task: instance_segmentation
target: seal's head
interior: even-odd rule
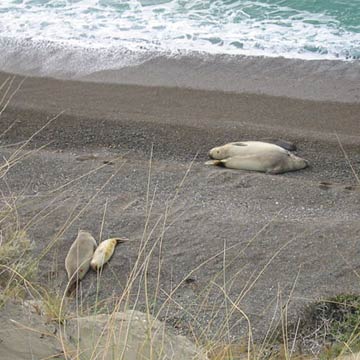
[[[79,245],[77,246],[82,246],[83,244],[87,244],[91,243],[95,249],[97,245],[95,238],[94,240],[93,236],[87,231],[79,229],[78,234],[76,241]]]
[[[218,146],[220,147],[215,147],[210,150],[209,153],[209,157],[216,160],[221,160],[226,158],[227,156],[228,158],[228,150],[226,146]]]

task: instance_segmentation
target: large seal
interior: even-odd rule
[[[233,169],[254,171],[263,172],[271,174],[278,174],[286,172],[299,170],[307,167],[308,163],[306,160],[294,155],[290,153],[263,153],[265,154],[249,155],[246,156],[238,155],[221,160],[210,160],[205,164],[212,165],[218,165]]]
[[[129,240],[125,238],[111,238],[101,242],[95,251],[91,260],[91,261],[90,265],[93,270],[96,271],[100,269],[109,261],[113,254],[115,249],[115,247],[118,243],[123,242]]]
[[[241,142],[233,142],[217,147],[210,149],[209,155],[212,159],[221,160],[225,159],[229,157],[240,155],[256,155],[261,153],[268,152],[287,153],[287,150],[277,145],[265,142],[257,141],[245,141]]]
[[[97,245],[95,240],[92,235],[88,232],[81,230],[78,233],[77,237],[71,246],[65,260],[65,266],[67,273],[69,281],[66,294],[69,295],[76,289],[78,283],[86,274],[90,267],[90,262],[93,255],[95,249]]]

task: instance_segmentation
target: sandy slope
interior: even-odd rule
[[[97,84],[28,78],[1,118],[0,133],[16,119],[16,123],[1,140],[1,154],[6,157],[13,151],[9,144],[26,139],[50,118],[62,110],[67,111],[34,138],[32,148],[48,143],[48,147],[12,168],[1,186],[3,193],[23,191],[27,204],[20,209],[21,220],[27,221],[38,214],[40,221],[28,229],[40,252],[60,229],[68,217],[79,215],[60,238],[53,250],[41,261],[40,275],[44,282],[55,269],[55,281],[64,287],[65,272],[62,263],[79,227],[91,231],[97,239],[117,235],[129,237],[133,242],[119,245],[111,262],[102,275],[100,298],[121,295],[135,261],[146,220],[146,211],[152,201],[148,229],[151,245],[165,229],[162,246],[156,246],[147,271],[150,293],[154,292],[158,274],[159,255],[161,259],[160,289],[153,307],[158,310],[170,291],[197,266],[215,256],[192,274],[190,279],[179,287],[161,316],[184,332],[190,332],[189,322],[196,328],[209,328],[209,334],[228,331],[223,325],[227,306],[233,300],[250,316],[255,334],[264,334],[276,309],[280,291],[284,302],[293,287],[291,313],[303,303],[319,297],[340,292],[354,292],[359,290],[359,217],[360,194],[359,187],[345,188],[357,182],[334,134],[337,133],[355,170],[359,169],[360,104],[308,101],[277,97],[192,90]],[[277,176],[207,167],[203,165],[208,150],[215,145],[239,139],[260,139],[268,136],[285,138],[298,144],[298,154],[310,161],[311,167],[306,170]],[[91,304],[96,295],[96,275],[91,272],[83,282],[84,299]],[[245,333],[246,325],[241,314],[236,310],[230,320],[231,334]],[[49,193],[63,184],[95,168],[99,169],[68,187]],[[151,180],[147,197],[150,152],[152,144]],[[321,181],[336,183],[334,187],[324,189],[318,186]],[[141,288],[138,308],[144,309],[144,292]],[[77,156],[96,154],[98,158],[86,160]],[[113,174],[104,189],[93,199],[94,195]],[[164,225],[165,205],[171,205]],[[190,171],[178,193],[180,183],[190,167]],[[207,292],[202,291],[212,282],[212,288]],[[103,165],[104,160],[111,160],[113,164]],[[55,194],[60,194],[58,200],[52,203]],[[131,300],[137,299],[135,288]],[[225,286],[228,299],[222,293]],[[90,199],[90,204],[81,212]]]

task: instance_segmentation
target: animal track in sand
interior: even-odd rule
[[[81,155],[75,158],[78,161],[84,161],[95,160],[102,161],[104,165],[105,164],[110,165],[114,165],[114,163],[113,159],[105,157],[103,157],[93,154],[88,154],[84,155]]]
[[[323,181],[319,183],[319,188],[323,190],[327,190],[334,189],[339,190],[354,191],[359,192],[360,190],[360,184],[352,184],[346,185],[333,183],[325,181]]]

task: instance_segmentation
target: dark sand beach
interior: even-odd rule
[[[232,300],[249,316],[255,336],[264,336],[274,316],[279,310],[279,298],[284,304],[291,293],[289,320],[295,319],[304,304],[325,296],[359,291],[360,253],[360,185],[358,181],[360,162],[360,103],[353,94],[359,94],[359,77],[355,77],[349,98],[344,91],[336,102],[336,83],[333,89],[326,85],[332,101],[271,95],[270,86],[266,94],[171,87],[86,82],[28,77],[2,114],[0,120],[0,146],[1,156],[5,158],[57,114],[64,112],[33,137],[26,149],[38,150],[14,166],[0,183],[3,196],[19,195],[19,218],[36,244],[35,253],[40,254],[55,236],[60,238],[41,260],[38,274],[41,282],[58,284],[59,289],[65,289],[66,275],[63,263],[67,252],[79,228],[92,232],[97,239],[120,235],[133,241],[118,246],[112,259],[101,275],[99,299],[120,296],[136,260],[142,237],[150,238],[147,250],[160,238],[146,271],[150,297],[157,290],[156,300],[151,300],[154,311],[158,310],[171,292],[183,279],[189,277],[171,296],[160,316],[181,332],[188,334],[194,332],[204,340],[230,332],[232,341],[246,334],[247,325],[240,311],[234,311],[229,322],[224,321]],[[217,145],[238,140],[258,140],[271,137],[285,139],[298,145],[297,153],[312,164],[306,170],[280,175],[272,175],[204,166],[209,149]],[[90,305],[96,298],[96,274],[91,271],[82,283],[83,301]],[[130,295],[140,310],[145,308],[144,287]],[[1,72],[0,84],[10,75]],[[320,182],[330,182],[332,186],[320,186]],[[289,79],[289,85],[296,87],[298,83]],[[306,93],[308,89],[302,87],[300,93]]]

